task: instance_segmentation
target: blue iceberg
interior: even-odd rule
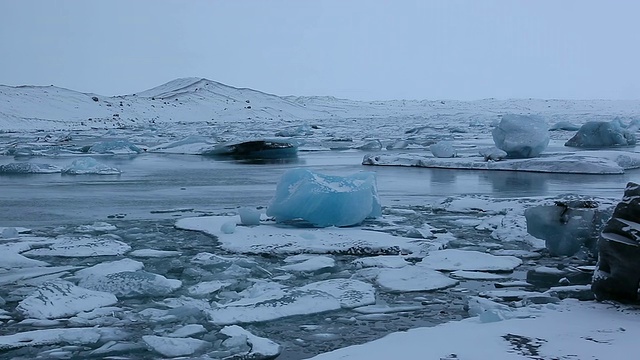
[[[276,189],[276,193],[267,210],[267,215],[274,217],[277,222],[297,223],[319,227],[357,225],[367,218],[381,217],[381,205],[378,197],[375,173],[371,172],[362,172],[345,177],[320,174],[306,169],[293,169],[285,173],[281,178]]]
[[[588,122],[583,125],[574,136],[565,143],[565,146],[589,148],[597,148],[617,146],[629,146],[637,144],[635,134],[623,126],[620,121],[617,119],[610,122],[596,121]]]
[[[495,144],[497,148],[506,152],[509,158],[527,158],[538,157],[548,146],[550,139],[548,132],[548,127],[544,120],[536,116],[518,115],[508,114],[503,116],[501,121],[497,127],[493,129],[492,133]]]

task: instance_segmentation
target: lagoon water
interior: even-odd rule
[[[174,229],[173,224],[177,218],[232,212],[243,206],[267,207],[280,175],[292,167],[307,167],[326,174],[344,175],[360,171],[376,171],[382,207],[415,210],[428,221],[469,241],[485,241],[487,236],[473,230],[460,228],[460,215],[449,213],[437,215],[426,210],[449,197],[476,195],[492,198],[555,197],[567,194],[619,198],[626,183],[640,175],[636,169],[623,175],[579,175],[389,167],[368,167],[360,164],[365,152],[351,151],[302,151],[296,159],[259,163],[220,159],[202,156],[146,153],[135,156],[95,156],[98,161],[123,170],[121,175],[78,175],[44,174],[0,176],[0,226],[27,227],[39,236],[54,236],[71,232],[78,226],[104,220],[119,228],[111,233],[119,236],[135,250],[148,248],[181,252],[181,256],[169,262],[163,259],[144,259],[145,269],[167,277],[181,279],[186,287],[198,281],[183,274],[190,257],[202,251],[230,255],[219,248],[213,238],[200,233]],[[493,288],[491,281],[463,281],[460,287],[428,293],[378,293],[378,302],[407,308],[407,310],[384,314],[363,315],[348,310],[304,316],[298,316],[244,326],[258,336],[266,337],[283,345],[282,359],[300,359],[341,347],[373,340],[391,332],[440,323],[465,317],[464,296]],[[336,267],[329,273],[308,274],[290,282],[303,284],[337,276],[350,276],[354,256],[336,255]],[[63,167],[75,160],[77,156],[15,158],[6,156],[0,157],[0,165],[17,161],[43,162]],[[130,324],[134,338],[171,324]],[[283,257],[256,257],[255,261],[268,272],[282,265]],[[144,299],[125,299],[118,305],[134,313],[150,306]],[[1,356],[41,356],[56,346],[12,351]],[[43,258],[53,265],[92,265],[94,260]],[[139,347],[124,355],[133,358],[156,358],[153,354]],[[537,264],[528,264],[510,275],[513,280],[525,280],[527,270]],[[31,330],[35,328],[14,323],[6,325],[4,333]],[[7,287],[0,294],[10,305],[16,288]],[[89,356],[91,348],[69,352],[77,357]],[[211,328],[205,319],[192,320]],[[179,290],[174,296],[185,295],[185,290]]]

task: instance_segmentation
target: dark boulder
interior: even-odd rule
[[[640,185],[631,182],[627,184],[622,201],[617,205],[611,218],[606,224],[601,233],[598,244],[599,250],[599,257],[592,283],[592,289],[597,300],[614,300],[624,302],[638,302],[638,290],[640,283]]]

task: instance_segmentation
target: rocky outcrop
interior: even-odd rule
[[[615,300],[623,302],[638,302],[638,290],[640,282],[640,185],[630,181],[627,185],[622,201],[617,205],[611,218],[602,230],[599,240],[599,257],[592,283],[592,288],[597,300]]]

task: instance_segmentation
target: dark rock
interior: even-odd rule
[[[93,95],[92,99],[94,102],[98,102],[99,101],[98,97],[94,96]]]
[[[592,289],[597,300],[614,300],[624,302],[638,302],[638,291],[640,280],[640,185],[631,182],[627,184],[622,201],[617,205],[611,218],[606,224],[601,233],[598,244],[599,250],[599,256],[592,282]]]

